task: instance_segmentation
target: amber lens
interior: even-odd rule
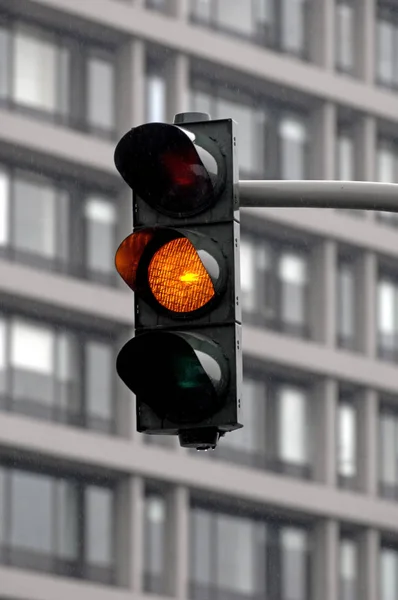
[[[148,282],[153,295],[159,304],[171,311],[178,313],[188,313],[196,310],[206,305],[215,295],[214,287],[211,279],[193,245],[187,238],[177,238],[167,243],[156,252],[149,265],[148,272]]]

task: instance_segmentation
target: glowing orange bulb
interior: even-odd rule
[[[177,238],[167,243],[158,250],[152,258],[148,270],[148,282],[153,295],[160,304],[172,312],[187,313],[197,310],[207,304],[215,295],[214,287],[211,279],[194,247],[187,238]]]

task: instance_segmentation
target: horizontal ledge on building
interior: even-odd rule
[[[79,175],[79,171],[86,177],[85,171],[89,169],[93,171],[102,173],[109,178],[115,178],[119,177],[115,168],[113,156],[116,142],[105,141],[90,135],[86,135],[73,129],[38,120],[6,109],[0,109],[0,144],[5,144],[11,148],[16,148],[16,161],[25,150],[46,157],[46,166],[51,167],[54,161],[62,161],[71,165],[70,170]],[[12,159],[12,152],[8,152],[10,156]],[[32,164],[32,156],[29,160]]]
[[[204,27],[199,27],[175,18],[171,18],[158,12],[112,0],[103,0],[97,3],[93,11],[91,3],[78,0],[33,0],[37,5],[52,8],[98,24],[166,47],[246,74],[261,80],[266,80],[277,85],[294,89],[315,97],[327,99],[363,112],[394,121],[397,120],[396,95],[360,81],[334,72],[330,72],[315,64],[298,60],[241,40],[237,37],[220,34]]]
[[[69,600],[73,598],[88,600],[153,600],[155,596],[140,594],[128,589],[115,587],[111,587],[86,581],[60,577],[49,574],[41,574],[30,571],[0,565],[0,590],[1,596],[10,600]],[[158,600],[162,597],[156,596]]]
[[[133,326],[133,296],[130,290],[125,291],[120,288],[111,288],[75,278],[31,268],[20,264],[0,259],[0,293],[2,297],[2,304],[11,310],[38,311],[41,307],[45,308],[45,314],[55,318],[60,314],[64,320],[72,320],[75,314],[83,317],[86,324],[91,320],[97,320],[110,321],[115,324]]]
[[[28,418],[5,414],[0,418],[0,445],[3,453],[17,451],[19,456],[28,455],[31,461],[39,461],[43,469],[47,462],[62,461],[69,465],[73,462],[77,469],[87,467],[93,469],[112,471],[122,476],[135,475],[181,485],[219,497],[229,497],[236,500],[288,511],[293,511],[315,517],[326,517],[347,520],[355,524],[373,526],[381,529],[398,531],[398,504],[362,494],[343,491],[314,482],[308,482],[253,469],[242,469],[223,461],[211,461],[189,456],[174,450],[168,451],[140,444],[133,444],[130,440],[105,436],[52,424],[42,423]]]
[[[362,354],[346,351],[338,348],[334,349],[312,341],[295,338],[268,330],[246,325],[243,329],[243,345],[246,359],[254,358],[260,361],[293,368],[301,371],[306,374],[322,377],[331,377],[352,382],[359,386],[369,387],[374,389],[393,393],[398,391],[397,368],[395,364],[369,358]]]

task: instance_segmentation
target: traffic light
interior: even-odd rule
[[[136,396],[137,430],[149,434],[178,435],[181,446],[202,449],[214,448],[220,436],[240,427],[240,413],[242,370],[241,341],[241,313],[239,301],[239,250],[240,232],[235,123],[231,119],[213,120],[201,113],[185,113],[176,116],[174,124],[150,123],[133,128],[122,137],[115,150],[115,166],[133,192],[133,232],[119,246],[115,259],[117,271],[135,294],[135,336],[120,351],[116,364],[118,375]]]

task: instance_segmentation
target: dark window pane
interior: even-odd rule
[[[307,600],[308,596],[307,559],[307,535],[305,531],[291,527],[286,527],[281,531],[282,571],[282,598],[288,600]]]
[[[349,3],[339,2],[336,7],[336,61],[338,68],[349,73],[353,70],[354,64],[354,9]]]
[[[51,554],[52,550],[53,516],[53,505],[52,500],[53,482],[49,477],[35,474],[13,471],[11,475],[11,543],[14,548],[30,550],[47,554]]]
[[[55,214],[56,206],[56,197],[54,188],[50,185],[45,183],[40,183],[23,179],[16,179],[14,185],[14,207],[13,240],[14,244],[17,249],[42,255],[46,257],[51,258],[56,255]]]
[[[86,559],[89,564],[105,567],[112,566],[114,559],[114,555],[113,534],[114,530],[113,507],[113,499],[111,490],[104,488],[91,486],[86,489],[85,504],[85,512],[86,518],[85,525]]]
[[[338,312],[337,317],[339,342],[342,346],[353,348],[354,344],[355,328],[355,275],[353,265],[347,263],[343,263],[339,265],[338,276],[338,287],[337,308]]]
[[[245,35],[250,36],[253,32],[254,25],[252,15],[252,4],[250,1],[242,2],[239,0],[218,0],[217,5],[217,20],[221,27],[232,30]]]
[[[9,45],[9,38],[8,31],[4,28],[0,26],[0,99],[8,98],[9,94],[9,66],[10,62]]]
[[[281,16],[282,20],[281,29],[281,43],[283,50],[295,54],[302,54],[305,49],[305,10],[306,4],[305,0],[279,0],[281,3]]]
[[[379,463],[381,484],[386,491],[391,490],[395,492],[397,488],[398,480],[398,434],[397,417],[392,413],[383,413],[380,419],[380,459]]]
[[[145,503],[145,521],[144,554],[146,581],[146,590],[153,592],[164,592],[165,554],[167,550],[165,537],[166,515],[166,511],[165,500],[160,496],[154,495],[146,496]]]
[[[111,130],[114,128],[115,114],[114,89],[115,89],[114,74],[114,66],[110,61],[95,57],[91,57],[88,62],[88,104],[87,108],[89,125],[107,130]]]
[[[56,530],[57,542],[57,547],[56,551],[59,558],[71,561],[78,559],[79,543],[79,535],[78,524],[80,519],[79,510],[78,486],[73,481],[57,481],[56,492],[56,502],[57,526]]]
[[[202,509],[194,509],[191,514],[191,525],[192,529],[191,538],[191,550],[190,554],[191,560],[191,578],[194,583],[209,587],[213,584],[212,577],[212,566],[214,559],[214,551],[212,531],[213,523],[212,517],[210,512]]]
[[[256,577],[255,532],[257,524],[250,519],[224,515],[218,515],[216,522],[217,544],[217,553],[216,557],[217,573],[217,588],[228,590],[236,594],[240,594],[249,597],[256,593]]]
[[[93,417],[108,421],[112,418],[112,406],[113,396],[112,392],[113,372],[114,365],[112,361],[113,354],[112,348],[105,344],[97,342],[91,341],[86,344],[85,350],[86,358],[86,398],[88,418]]]
[[[110,202],[102,198],[91,197],[87,199],[85,212],[86,222],[86,252],[87,268],[92,271],[104,272],[108,273],[113,272],[114,268],[115,238],[116,214],[114,205]]]

